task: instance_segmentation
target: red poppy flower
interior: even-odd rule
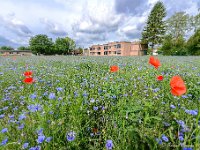
[[[117,66],[111,66],[110,68],[110,72],[117,72],[119,69],[119,67]]]
[[[28,77],[24,79],[23,82],[28,84],[32,84],[34,81],[35,80],[31,77]]]
[[[156,77],[158,78],[156,79],[159,81],[161,81],[165,78],[161,75],[160,75]]]
[[[160,61],[152,56],[151,56],[149,60],[149,63],[155,67],[157,69],[160,65],[161,67]]]
[[[26,71],[25,73],[24,71],[24,76],[26,76],[27,77],[32,75],[32,71]]]
[[[170,82],[171,89],[171,93],[176,96],[180,96],[184,94],[185,92],[186,94],[186,87],[184,82],[180,76],[176,76],[172,77],[172,78]]]

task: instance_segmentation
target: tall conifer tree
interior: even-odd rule
[[[143,30],[142,35],[142,42],[147,44],[151,43],[151,47],[153,51],[153,49],[156,44],[161,44],[165,33],[165,22],[163,20],[166,15],[166,10],[164,5],[163,2],[159,1],[154,5],[154,6],[150,13],[150,15],[148,17],[147,23]]]

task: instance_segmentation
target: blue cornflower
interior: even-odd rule
[[[76,92],[74,92],[74,96],[77,97],[78,95],[78,93]]]
[[[55,89],[59,92],[63,91],[63,88],[59,87]]]
[[[94,103],[95,101],[94,97],[93,99],[92,97],[90,100],[90,103]]]
[[[24,143],[22,147],[22,149],[24,149],[28,148],[29,143]]]
[[[38,135],[43,135],[43,128],[40,128],[40,129],[36,131]]]
[[[49,143],[51,141],[52,137],[47,137],[45,141]]]
[[[179,132],[179,136],[184,136],[184,133],[183,132]]]
[[[93,110],[97,111],[98,110],[98,106],[93,106]]]
[[[2,119],[6,116],[3,114],[2,114],[0,115],[0,119]]]
[[[88,95],[84,90],[83,95],[83,97],[87,97]]]
[[[26,118],[25,114],[21,114],[18,119],[21,120],[25,119]]]
[[[181,150],[193,150],[193,148],[188,148],[190,147],[186,148],[186,147]]]
[[[184,98],[188,98],[188,96],[187,95],[183,95],[180,97]]]
[[[8,107],[9,106],[5,107],[1,110],[5,110],[4,111],[8,109]]]
[[[22,124],[18,126],[19,131],[20,130],[24,128],[24,124]]]
[[[98,93],[102,93],[104,91],[102,89],[98,89]]]
[[[177,121],[177,122],[183,129],[185,126],[185,125],[184,121],[180,120]]]
[[[14,111],[18,110],[18,107],[17,106],[13,108]]]
[[[4,139],[1,143],[0,146],[6,145],[7,141],[8,143],[8,138]]]
[[[41,111],[42,110],[42,106],[39,104],[35,105],[28,105],[27,107],[31,113],[32,112]]]
[[[58,99],[59,101],[63,99],[64,98],[60,97]]]
[[[157,138],[156,139],[156,140],[158,144],[162,144],[162,140]]]
[[[182,141],[184,140],[183,136],[179,136],[179,140]]]
[[[111,98],[116,99],[117,98],[116,95],[112,95],[114,96],[111,96]]]
[[[8,130],[9,129],[5,128],[1,130],[1,134],[2,133],[8,132]]]
[[[49,99],[55,99],[56,97],[55,93],[50,93],[49,95]]]
[[[191,115],[195,115],[194,116],[198,115],[198,110],[187,110],[186,108],[185,112]]]
[[[48,91],[44,92],[43,96],[47,96],[48,95]]]
[[[40,104],[36,104],[38,105],[35,105],[35,110],[37,111],[41,111],[42,110],[42,106]]]
[[[14,115],[9,115],[10,120],[11,119],[14,119]]]
[[[172,104],[171,103],[170,108],[175,109],[176,107]]]
[[[31,94],[30,97],[32,99],[36,99],[37,97],[37,95],[35,94]]]
[[[45,139],[45,136],[43,135],[39,135],[37,140],[38,144],[42,143]]]
[[[161,89],[157,88],[152,90],[154,91],[152,92],[157,92]]]
[[[54,114],[54,112],[52,111],[50,111],[49,114]]]
[[[162,140],[166,142],[170,141],[168,139],[168,137],[166,137],[163,133],[162,138]]]
[[[112,150],[113,146],[113,144],[112,140],[108,140],[106,141],[106,145],[105,145],[107,150]]]
[[[28,105],[27,107],[29,111],[34,112],[36,111],[34,107],[34,105]]]
[[[69,131],[71,132],[67,133],[66,138],[67,136],[67,141],[69,141],[70,142],[75,140],[75,134],[77,134],[73,131]]]

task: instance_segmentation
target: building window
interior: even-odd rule
[[[108,50],[108,46],[104,46],[104,50]]]
[[[99,55],[101,55],[101,52],[96,53]]]
[[[92,50],[92,48],[89,49]]]
[[[101,47],[98,47],[97,50],[101,50]]]
[[[121,44],[116,44],[118,45],[114,45],[115,48],[121,48]]]
[[[108,55],[108,54],[107,50],[105,53],[104,51],[104,55]]]
[[[117,47],[115,48],[121,48],[121,44],[117,44]]]
[[[117,50],[119,51],[116,51],[117,55],[121,55],[121,50]]]
[[[114,54],[117,54],[116,50],[115,52],[114,50]]]

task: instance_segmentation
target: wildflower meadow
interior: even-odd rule
[[[200,57],[165,57],[161,56],[155,57],[150,56],[136,57],[90,57],[68,56],[53,56],[11,57],[0,57],[0,150],[7,150],[99,150],[154,150],[159,149],[163,150],[170,149],[196,150],[200,149],[200,115],[199,111],[200,105]]]

